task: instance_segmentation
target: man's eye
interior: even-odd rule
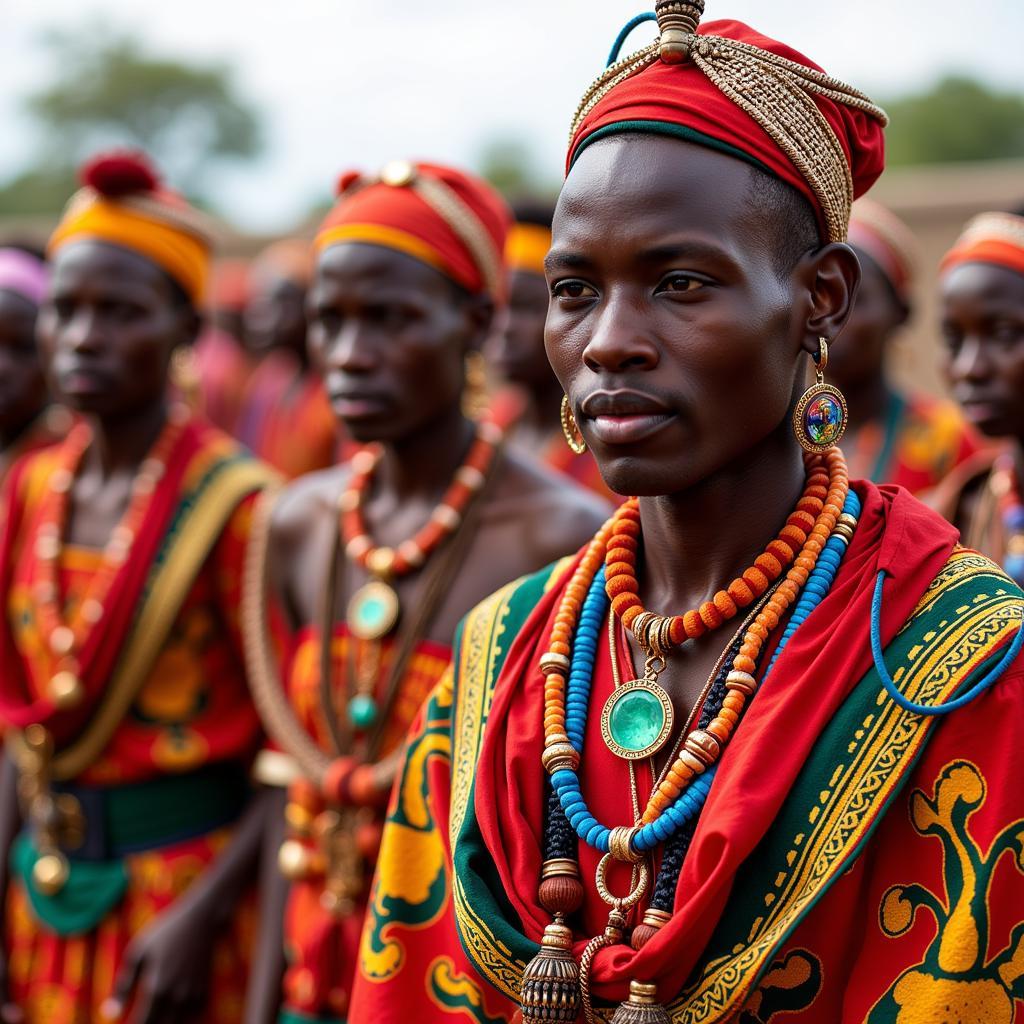
[[[557,298],[566,298],[573,299],[586,298],[596,296],[596,291],[589,285],[582,281],[576,280],[568,280],[555,283],[552,287],[552,295]]]
[[[693,292],[704,287],[705,282],[691,275],[679,273],[668,275],[659,287],[660,291],[675,293]]]

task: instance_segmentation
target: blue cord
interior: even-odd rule
[[[611,49],[606,65],[608,67],[617,62],[622,47],[630,33],[641,24],[651,21],[656,21],[658,16],[653,12],[644,12],[633,17],[619,33]]]
[[[566,692],[566,733],[574,749],[582,754],[599,636],[610,603],[605,588],[605,570],[603,566],[595,575],[588,589],[573,639],[572,658]],[[633,839],[633,846],[639,852],[648,851],[669,838],[702,811],[718,767],[714,765],[695,779],[655,821],[641,827]],[[821,601],[833,583],[847,545],[846,539],[834,533],[825,546],[797,604],[762,681],[766,681],[777,659],[798,627]],[[582,794],[580,781],[575,771],[566,767],[553,773],[551,781],[567,819],[579,838],[601,853],[609,852],[611,829],[601,824],[591,813]],[[842,511],[856,519],[859,515],[861,504],[856,494],[850,490]]]
[[[881,618],[883,589],[887,571],[883,569],[878,572],[871,606],[870,639],[874,665],[889,696],[903,709],[924,716],[945,715],[964,706],[993,685],[1013,662],[1024,647],[1024,624],[1018,629],[1009,647],[999,662],[977,683],[959,697],[937,706],[919,704],[908,699],[899,691],[885,663],[881,640]]]

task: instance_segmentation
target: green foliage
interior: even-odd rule
[[[494,138],[484,146],[478,161],[481,175],[507,197],[556,194],[558,189],[557,181],[548,180],[537,171],[532,150],[525,141],[512,137]]]
[[[991,160],[1024,157],[1024,95],[996,91],[973,79],[961,76],[947,76],[926,91],[902,97],[884,105],[892,120],[887,133],[887,164],[891,166]]]
[[[260,123],[253,109],[239,97],[230,68],[223,64],[198,65],[150,56],[136,38],[111,31],[106,25],[94,24],[71,31],[50,33],[43,39],[55,69],[50,84],[25,100],[25,107],[40,132],[41,150],[35,168],[0,189],[0,212],[53,212],[68,197],[73,167],[100,148],[114,146],[141,147],[149,153],[174,186],[201,200],[210,170],[222,161],[258,154],[262,144]]]

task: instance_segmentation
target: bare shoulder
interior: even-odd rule
[[[612,506],[602,498],[549,468],[529,455],[518,451],[505,450],[495,486],[488,504],[487,521],[494,523],[516,521],[539,553],[550,561],[575,551],[588,542],[611,514]]]
[[[324,522],[333,522],[336,512],[338,495],[342,492],[349,475],[348,466],[335,466],[305,475],[291,482],[282,489],[275,502],[270,525],[270,537],[272,546],[279,551],[294,551],[300,548]]]

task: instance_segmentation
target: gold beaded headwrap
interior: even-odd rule
[[[715,34],[698,34],[697,28],[704,9],[704,0],[657,0],[655,8],[660,34],[658,41],[610,66],[586,91],[574,115],[570,132],[571,147],[591,113],[613,89],[655,64],[680,65],[691,62],[722,94],[760,126],[807,184],[820,210],[828,241],[845,241],[855,190],[849,159],[837,135],[817,104],[816,97],[866,114],[882,127],[887,123],[887,115],[864,94],[821,71],[744,41]]]

